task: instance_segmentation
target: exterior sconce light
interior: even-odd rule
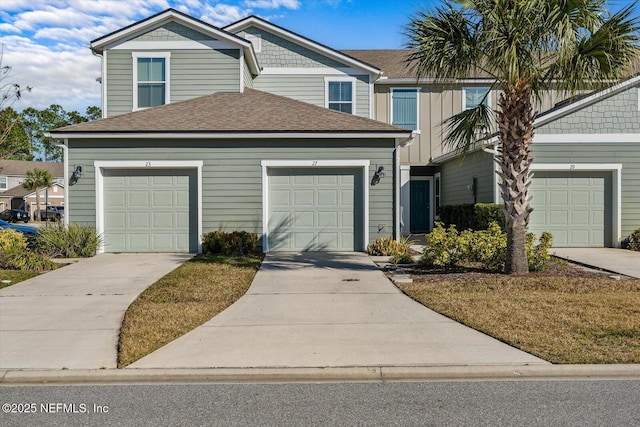
[[[73,172],[69,180],[69,185],[71,186],[76,184],[79,179],[82,175],[82,166],[78,165]]]
[[[384,177],[385,173],[384,172],[384,166],[379,166],[373,176],[371,180],[371,185],[373,186],[377,185],[380,181],[380,179]]]

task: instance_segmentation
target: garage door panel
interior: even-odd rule
[[[156,170],[150,169],[112,170],[106,169],[104,173],[104,230],[105,250],[112,252],[156,252],[195,251],[197,247],[197,238],[195,206],[189,206],[197,200],[193,197],[195,189],[195,170]]]
[[[358,222],[354,219],[356,215],[356,197],[360,197],[361,190],[356,189],[356,177],[361,175],[361,169],[283,168],[268,169],[269,181],[269,216],[268,225],[270,250],[342,250],[349,251],[354,250],[355,235]]]
[[[539,235],[544,231],[549,231],[554,237],[554,246],[561,247],[600,247],[610,244],[610,222],[611,210],[611,175],[607,172],[543,172],[537,171],[532,181],[531,192],[533,199],[531,205],[534,209],[529,220],[529,230]]]

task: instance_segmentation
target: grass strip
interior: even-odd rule
[[[443,280],[439,282],[404,284],[397,285],[403,292],[424,305],[446,316],[509,344],[553,363],[568,364],[640,363],[640,280],[631,279],[619,280],[570,277],[519,277],[499,276],[484,280],[457,282]]]
[[[7,287],[39,275],[40,273],[36,271],[9,270],[1,269],[0,272],[0,289]],[[10,283],[4,283],[1,281],[10,281]]]
[[[201,325],[228,307],[246,293],[260,265],[261,258],[215,256],[199,255],[188,261],[145,290],[130,306],[126,312],[121,330],[118,355],[118,367],[124,367],[128,365]]]

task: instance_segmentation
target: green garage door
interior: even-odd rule
[[[590,172],[549,172],[537,171],[534,176],[530,189],[533,198],[530,205],[534,208],[529,221],[529,230],[539,235],[544,231],[550,232],[554,238],[554,247],[597,247],[610,246],[611,242],[611,177],[610,173]]]
[[[359,169],[313,168],[272,168],[268,170],[269,180],[269,219],[268,223],[269,241],[269,250],[284,251],[347,251],[362,250],[362,204],[362,174]]]
[[[163,170],[135,169],[129,170],[109,169],[104,171],[104,243],[106,252],[197,252],[197,237],[195,191],[195,173],[188,170]]]

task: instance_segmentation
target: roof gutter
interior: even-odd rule
[[[339,138],[346,139],[391,138],[398,140],[400,145],[405,145],[416,136],[412,133],[398,131],[382,132],[368,132],[364,131],[350,132],[241,132],[237,133],[233,132],[201,132],[90,132],[57,132],[53,131],[47,135],[58,140],[66,139],[120,139],[124,138],[139,139],[215,139],[297,139],[305,138],[306,139],[312,138],[317,139],[332,139]]]

